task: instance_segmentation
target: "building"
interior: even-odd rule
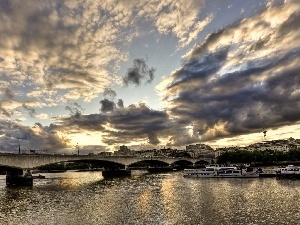
[[[215,158],[215,152],[210,146],[203,144],[196,144],[194,145],[190,145],[186,146],[186,151],[194,158],[204,157],[207,158]]]
[[[117,156],[135,156],[135,152],[134,150],[130,150],[127,146],[123,145],[119,147],[121,148],[120,149],[116,151],[114,151],[114,155]]]

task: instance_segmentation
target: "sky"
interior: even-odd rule
[[[145,1],[135,0],[0,0],[0,151],[17,152],[20,143],[22,150],[35,150],[73,153],[78,146],[85,151],[113,151],[123,144],[134,150],[160,148],[182,149],[191,144],[204,143],[212,147],[245,146],[256,142],[300,137],[300,3],[296,0],[244,0],[149,0]]]

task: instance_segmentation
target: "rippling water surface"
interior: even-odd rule
[[[130,178],[123,178],[108,180],[103,179],[101,172],[68,172],[53,174],[45,174],[47,179],[35,180],[33,188],[5,188],[5,176],[0,176],[0,224],[25,225],[45,224],[50,225],[95,225],[143,224],[172,225],[194,225],[198,224],[211,225],[263,224],[267,225],[272,224],[277,225],[281,224],[296,225],[300,224],[300,180],[281,180],[274,178],[254,179],[216,179],[212,178],[196,179],[183,178],[180,172],[165,174],[142,174],[134,175]]]

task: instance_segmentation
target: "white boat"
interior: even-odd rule
[[[289,165],[285,167],[278,167],[276,171],[277,176],[280,177],[285,177],[289,178],[287,177],[296,178],[300,178],[300,167],[292,165]]]
[[[259,177],[259,171],[254,169],[250,167],[243,168],[239,168],[235,166],[219,166],[215,167],[211,166],[207,166],[209,167],[198,169],[185,169],[183,173],[184,178],[185,177],[204,178],[252,178]]]

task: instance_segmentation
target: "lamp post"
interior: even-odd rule
[[[79,154],[79,146],[77,142],[77,146],[78,156]]]

